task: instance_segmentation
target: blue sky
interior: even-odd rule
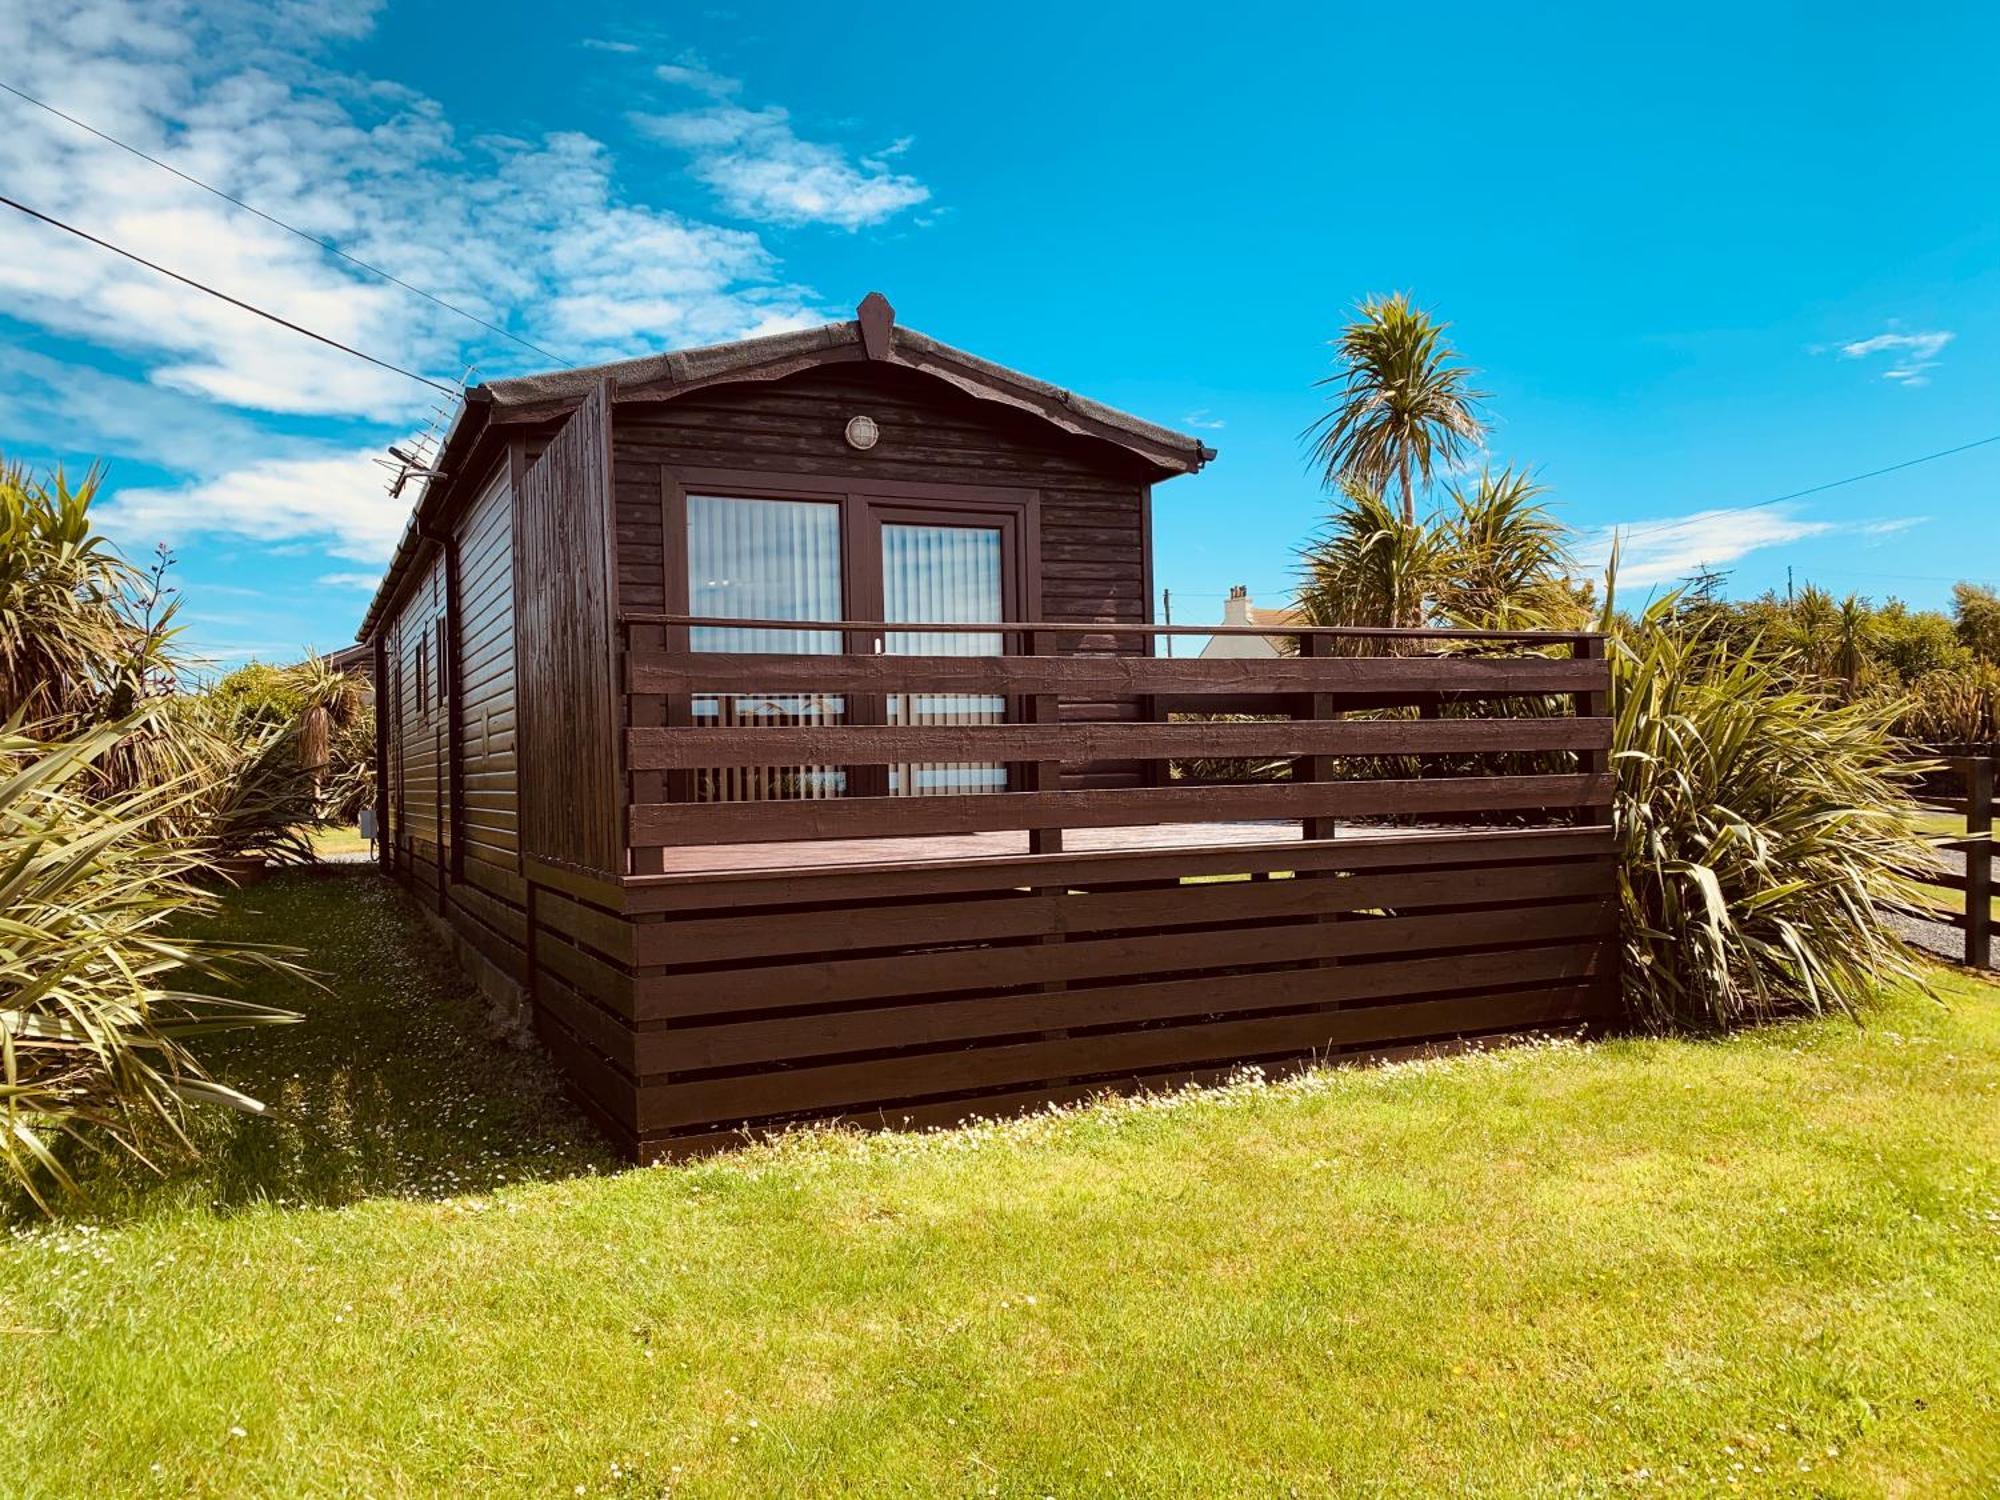
[[[1986,7],[1775,6],[1522,8],[1317,6],[1229,12],[1189,7],[702,6],[0,0],[0,77],[577,362],[843,317],[873,287],[925,332],[1209,439],[1222,458],[1156,494],[1157,570],[1181,620],[1215,619],[1233,582],[1271,599],[1325,507],[1300,448],[1334,332],[1357,297],[1404,288],[1448,318],[1492,399],[1491,459],[1534,466],[1589,543],[1627,525],[1628,583],[1667,580],[1703,561],[1730,570],[1733,593],[1799,580],[1938,604],[1958,576],[1995,580],[2000,444],[1778,507],[1753,502],[2000,432],[1993,352],[2000,343],[2000,95],[1989,77],[2000,25]],[[0,451],[35,462],[109,463],[107,519],[131,548],[177,547],[192,644],[219,663],[346,643],[405,517],[369,457],[421,425],[431,392],[296,338],[9,213],[0,230]],[[0,95],[0,191],[411,369],[499,377],[547,362],[371,277],[13,99]]]

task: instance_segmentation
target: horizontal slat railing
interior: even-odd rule
[[[1604,766],[1612,730],[1601,703],[1610,682],[1600,637],[1561,632],[1207,629],[1090,624],[752,621],[651,616],[628,619],[626,767],[632,779],[628,826],[635,873],[660,868],[657,851],[675,847],[1027,832],[1037,853],[1060,851],[1062,829],[1295,820],[1320,837],[1339,819],[1403,819],[1447,823],[1540,813],[1545,821],[1600,822],[1614,785]],[[1108,632],[1133,637],[1198,634],[1296,635],[1298,654],[1259,658],[1183,659],[1144,655],[1052,654]],[[841,633],[846,654],[698,652],[671,648],[687,625]],[[746,767],[848,768],[846,794],[715,801],[715,773]],[[884,723],[883,701],[930,693],[1004,699],[1008,722]],[[926,788],[923,795],[883,795],[882,766],[1009,766],[1004,790]],[[812,722],[788,704],[771,708],[772,725],[700,721],[703,695],[835,702],[849,722]],[[913,633],[999,633],[1019,655],[883,655],[882,640]],[[1252,721],[1171,719],[1170,714],[1264,714]],[[1218,775],[1189,766],[1236,761],[1255,770]],[[1399,706],[1419,717],[1345,717]],[[1446,716],[1452,705],[1474,705],[1479,717]],[[1068,704],[1087,722],[1063,722]]]
[[[1129,759],[1294,757],[1313,754],[1364,756],[1608,749],[1612,740],[1610,719],[1548,719],[1532,720],[1393,720],[1181,723],[1015,724],[912,726],[857,725],[703,729],[692,735],[681,730],[636,728],[627,733],[631,769],[684,769],[725,764],[885,764],[906,761],[1016,761],[1054,759],[1070,762]]]
[[[761,653],[633,653],[628,670],[628,690],[641,694],[919,692],[1021,695],[1111,696],[1336,693],[1449,693],[1469,698],[1588,691],[1605,676],[1600,662],[1532,657],[1408,656],[1190,660],[1133,656],[990,656],[804,655]]]
[[[1302,639],[1312,637],[1368,641],[1485,643],[1571,646],[1595,638],[1596,632],[1347,626],[1144,625],[1115,621],[891,622],[699,616],[686,614],[630,611],[621,613],[621,624],[677,628],[704,626],[757,630],[876,632],[938,634],[1033,634],[1055,638],[1118,634],[1152,639],[1229,636]]]
[[[1176,787],[817,800],[640,806],[633,809],[632,830],[635,842],[666,845],[964,834],[1040,828],[1086,828],[1329,817],[1431,816],[1443,820],[1470,813],[1582,808],[1609,803],[1614,783],[1608,774],[1570,774],[1311,783],[1215,784]]]

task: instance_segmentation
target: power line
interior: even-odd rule
[[[339,248],[336,244],[291,224],[148,153],[102,131],[5,82],[0,82],[0,90],[59,118],[101,140],[147,162],[271,224],[301,238],[352,265],[397,286],[567,368],[574,368],[569,362],[514,333]]]
[[[146,268],[316,341],[423,384],[455,399],[461,394],[458,390],[352,347],[146,259],[133,252],[92,235],[74,226],[1,195],[0,204],[114,253]]]
[[[1821,493],[2000,442],[2000,433],[1922,456],[1741,506],[1710,508],[1737,511],[1763,508]],[[1673,529],[1686,526],[1692,518],[1651,523],[1637,526],[1608,528],[1621,538],[1661,530]]]

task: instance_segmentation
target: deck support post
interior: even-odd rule
[[[1038,694],[1025,697],[1020,704],[1025,721],[1039,725],[1060,723],[1060,699],[1054,694]],[[1059,791],[1061,786],[1061,760],[1043,760],[1028,763],[1024,768],[1030,789],[1037,791]],[[1040,827],[1028,830],[1029,854],[1062,853],[1064,829]],[[1028,655],[1041,655],[1045,646],[1053,643],[1050,638],[1032,630],[1024,635],[1023,646]],[[1048,901],[1056,911],[1069,892],[1066,886],[1036,887],[1035,895]],[[1039,946],[1059,946],[1067,940],[1059,920],[1039,940]],[[1038,989],[1043,993],[1057,993],[1068,989],[1065,979],[1053,978],[1042,981]],[[1065,1026],[1038,1033],[1042,1041],[1059,1041],[1071,1036]],[[1052,1081],[1056,1087],[1066,1085],[1070,1080],[1066,1077]]]
[[[1294,760],[1292,773],[1295,781],[1317,783],[1337,780],[1336,756],[1312,755]],[[1332,720],[1338,716],[1334,694],[1316,692],[1300,695],[1293,708],[1293,719]],[[1303,633],[1298,637],[1299,655],[1304,658],[1323,658],[1333,654],[1333,639],[1322,635]],[[1337,819],[1309,816],[1302,820],[1302,834],[1308,840],[1336,837]]]
[[[624,819],[630,873],[637,875],[656,874],[664,870],[664,849],[658,846],[633,845],[630,834],[631,806],[686,799],[668,796],[668,774],[656,771],[629,771]],[[635,728],[665,727],[670,722],[667,698],[663,695],[626,693],[628,725]],[[664,650],[666,645],[666,631],[658,626],[629,626],[628,644],[631,649]]]
[[[1610,694],[1605,688],[1573,695],[1573,712],[1577,717],[1602,718],[1610,714]],[[1577,638],[1572,648],[1573,658],[1580,661],[1604,662],[1607,654],[1607,637],[1594,633]],[[1602,774],[1610,769],[1610,752],[1607,748],[1577,752],[1577,771],[1591,774]],[[1608,817],[1608,810],[1596,807],[1580,807],[1575,811],[1574,821],[1581,823]]]
[[[1053,792],[1061,790],[1061,760],[1044,759],[1031,762],[1025,767],[1028,790],[1039,792]],[[1038,725],[1054,725],[1060,723],[1060,700],[1055,694],[1035,694],[1022,699],[1024,721]],[[1063,847],[1063,829],[1038,827],[1029,830],[1029,853],[1034,854],[1060,853]],[[1049,639],[1038,632],[1026,632],[1024,644],[1028,655],[1041,655]]]

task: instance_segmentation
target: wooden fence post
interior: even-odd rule
[[[1610,693],[1603,688],[1572,696],[1572,713],[1574,717],[1602,718],[1610,715]],[[1592,633],[1578,639],[1572,646],[1573,659],[1603,662],[1607,659],[1608,643],[1606,636],[1600,633]],[[1611,768],[1610,750],[1591,750],[1578,753],[1577,769],[1582,772],[1600,775]],[[1610,821],[1610,808],[1591,806],[1577,809],[1572,821]]]
[[[1060,724],[1060,700],[1055,694],[1034,694],[1025,698],[1022,704],[1026,721],[1038,725],[1052,727]],[[1027,789],[1034,792],[1055,792],[1061,790],[1061,761],[1057,759],[1041,759],[1027,764]],[[1033,827],[1029,831],[1029,852],[1033,854],[1050,854],[1063,852],[1063,828],[1057,827]],[[1045,655],[1044,647],[1055,643],[1050,638],[1034,631],[1027,631],[1024,643],[1027,655],[1036,656]]]
[[[1970,967],[1991,968],[1992,810],[1994,791],[1994,762],[1992,757],[1976,757],[1965,762],[1967,844],[1965,850],[1966,891],[1965,962]]]
[[[1339,774],[1335,756],[1311,755],[1293,761],[1292,775],[1295,782],[1323,783],[1335,780]],[[1336,699],[1331,693],[1315,692],[1298,696],[1292,707],[1292,718],[1318,722],[1331,720],[1337,716]],[[1299,656],[1310,660],[1333,655],[1333,639],[1323,635],[1302,632],[1297,638]],[[1309,840],[1337,837],[1338,820],[1330,817],[1308,816],[1302,822],[1302,838]]]

